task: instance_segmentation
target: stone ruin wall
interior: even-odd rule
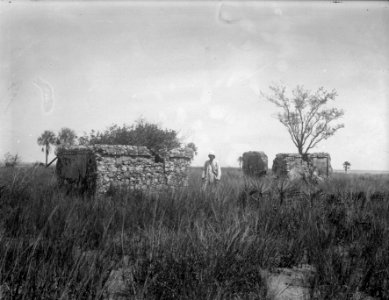
[[[267,174],[268,168],[268,159],[267,155],[263,152],[254,151],[250,151],[248,152],[244,152],[242,156],[242,166],[243,172],[246,176],[255,177],[259,177]]]
[[[60,183],[69,183],[75,185],[82,186],[90,192],[95,193],[102,194],[107,192],[111,186],[116,187],[123,187],[132,190],[155,191],[161,190],[168,187],[173,188],[180,187],[184,187],[188,185],[188,170],[193,156],[193,152],[190,148],[180,149],[174,149],[168,152],[163,159],[153,154],[150,150],[145,147],[139,146],[115,145],[94,145],[92,146],[75,146],[59,149],[57,153],[58,159],[56,170],[57,176]]]
[[[318,176],[323,177],[327,177],[331,175],[333,171],[331,165],[331,156],[327,153],[314,153],[308,154],[308,162],[304,160],[302,155],[294,153],[281,153],[276,155],[276,157],[273,161],[272,171],[274,175],[281,176],[287,176],[292,170],[297,168],[308,171],[311,167],[316,172]]]

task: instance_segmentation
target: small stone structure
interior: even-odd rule
[[[254,151],[251,151],[243,153],[242,160],[242,168],[245,175],[250,176],[258,177],[266,174],[268,169],[268,159],[267,155],[263,152]]]
[[[327,153],[312,153],[307,155],[307,159],[305,161],[302,155],[293,153],[281,153],[276,155],[276,157],[273,162],[272,170],[275,175],[280,177],[285,176],[291,177],[292,180],[302,174],[314,173],[314,175],[322,178],[330,176],[332,174],[331,159],[330,155]]]
[[[193,157],[193,152],[191,148],[179,149],[174,149],[166,153],[163,158],[152,153],[148,148],[141,146],[115,145],[92,145],[90,146],[73,146],[65,148],[59,148],[57,152],[58,162],[57,160],[56,171],[59,183],[64,184],[76,185],[80,188],[89,192],[101,194],[107,192],[111,186],[127,188],[133,190],[142,190],[157,191],[169,187],[183,187],[188,185],[188,169]]]

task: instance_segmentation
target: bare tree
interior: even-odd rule
[[[38,145],[43,146],[42,148],[42,152],[45,152],[46,163],[46,167],[48,163],[48,156],[51,149],[51,145],[54,145],[56,141],[56,138],[55,133],[49,130],[45,130],[42,134],[37,140]]]
[[[282,111],[277,116],[279,120],[287,129],[294,144],[297,148],[299,153],[304,156],[321,141],[325,140],[334,135],[337,130],[344,127],[344,124],[338,124],[332,125],[332,122],[338,119],[344,115],[343,111],[336,108],[327,108],[323,107],[331,100],[335,100],[337,94],[335,90],[328,92],[323,87],[319,88],[316,92],[312,93],[301,86],[297,86],[292,92],[292,97],[286,96],[286,88],[282,86],[270,86],[271,95],[262,94],[266,99],[282,109]]]

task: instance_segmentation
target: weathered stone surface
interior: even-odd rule
[[[273,161],[272,171],[276,176],[283,177],[289,177],[289,179],[294,180],[305,178],[312,178],[320,180],[329,176],[332,174],[331,159],[329,153],[316,153],[308,154],[305,160],[302,155],[294,153],[281,153],[276,155],[276,157]]]
[[[57,153],[58,158],[57,169],[57,175],[61,183],[66,182],[73,185],[82,186],[88,183],[85,187],[87,189],[93,188],[93,193],[104,193],[108,191],[110,186],[127,188],[133,190],[139,189],[143,190],[152,191],[167,187],[183,187],[188,185],[188,170],[193,154],[192,148],[171,150],[162,162],[156,162],[156,158],[146,147],[115,145],[95,145],[93,146],[73,146],[66,148],[60,148]]]
[[[290,268],[285,268],[277,269],[272,272],[266,270],[262,270],[261,273],[262,276],[265,280],[267,287],[267,296],[269,299],[280,300],[310,300],[310,283],[313,278],[315,271],[313,267],[309,265],[305,265],[298,268],[297,267],[289,269]]]
[[[242,158],[243,158],[243,162],[242,167],[244,174],[250,176],[261,176],[266,174],[268,169],[268,159],[267,155],[263,152],[253,151],[249,151],[251,152],[244,152]]]
[[[312,164],[317,172],[317,175],[322,177],[326,176],[330,176],[333,172],[333,170],[331,164],[331,158],[329,154],[327,153],[313,153],[308,156],[311,164]]]
[[[298,180],[304,178],[309,178],[310,176],[310,170],[308,166],[308,164],[303,161],[297,160],[290,162],[288,176],[290,180]]]
[[[151,151],[147,148],[147,147],[141,146],[138,147],[138,151],[137,155],[140,156],[144,156],[151,157],[152,155]]]
[[[191,148],[185,147],[187,148],[179,148],[171,150],[168,153],[168,157],[171,158],[187,158],[192,159],[193,157],[193,151]]]
[[[133,279],[132,270],[129,266],[125,268],[120,268],[117,270],[112,270],[106,283],[105,287],[105,291],[103,299],[106,300],[120,300],[129,299],[129,296],[132,294],[130,289],[133,284]]]

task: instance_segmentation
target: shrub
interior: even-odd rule
[[[21,163],[21,159],[19,155],[18,154],[12,155],[11,153],[7,152],[4,156],[4,163],[5,167],[15,167]]]

